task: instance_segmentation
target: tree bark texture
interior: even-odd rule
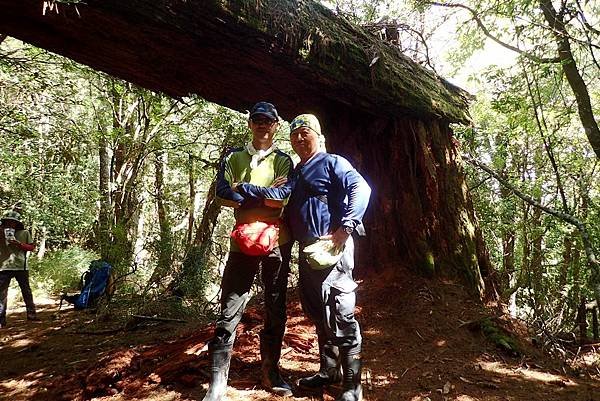
[[[447,123],[437,120],[425,122],[402,118],[382,118],[371,121],[362,115],[339,109],[336,119],[329,122],[335,134],[327,136],[328,146],[349,159],[363,174],[374,190],[366,218],[367,236],[361,240],[361,265],[376,269],[391,265],[404,264],[429,275],[440,271],[459,274],[468,281],[469,287],[483,294],[485,288],[484,279],[490,279],[488,284],[492,284],[489,258],[471,202],[461,165],[457,142],[453,140]],[[495,291],[494,286],[488,285],[486,290]],[[369,132],[368,136],[361,133]]]
[[[0,31],[150,89],[178,97],[194,93],[214,102],[239,110],[245,110],[258,100],[274,101],[283,118],[310,111],[319,117],[333,152],[349,157],[366,177],[374,191],[366,222],[369,236],[361,243],[363,265],[376,269],[389,265],[405,264],[426,272],[453,272],[464,277],[475,294],[484,294],[484,279],[490,271],[489,260],[475,216],[449,123],[468,121],[468,95],[402,55],[397,47],[385,43],[322,6],[308,0],[226,0],[222,1],[178,0],[92,0],[76,4],[53,3],[55,7],[45,8],[42,0],[0,0]],[[204,240],[197,234],[195,244]]]

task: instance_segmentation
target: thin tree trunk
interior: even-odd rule
[[[188,250],[186,257],[183,263],[182,270],[177,274],[169,285],[170,291],[180,295],[184,295],[188,293],[190,289],[201,293],[204,289],[204,284],[207,278],[209,253],[210,254],[212,243],[211,239],[220,213],[221,207],[217,201],[215,196],[216,188],[216,180],[213,181],[208,191],[201,221],[198,225],[192,245]]]
[[[541,219],[542,211],[538,208],[534,208],[532,218],[529,223],[529,227],[533,229],[533,236],[531,246],[531,256],[528,269],[531,275],[530,289],[532,287],[534,298],[534,305],[532,305],[537,311],[541,311],[545,305],[546,291],[543,278],[544,276],[543,257],[542,250],[543,234],[541,231],[542,224]]]
[[[504,213],[502,217],[503,218],[502,225],[504,229],[502,233],[502,269],[500,273],[500,278],[502,287],[501,292],[509,289],[511,285],[512,277],[516,274],[515,269],[515,259],[514,255],[515,251],[515,241],[516,237],[515,226],[515,217],[513,213]],[[503,187],[500,187],[500,195],[501,199],[507,201],[510,194],[510,191]]]
[[[213,179],[206,195],[205,203],[200,221],[196,229],[193,241],[188,249],[181,271],[174,277],[168,287],[171,292],[181,295],[185,294],[191,290],[198,292],[202,292],[207,278],[208,264],[212,243],[212,238],[221,209],[221,207],[216,198],[216,179]],[[235,134],[234,130],[227,130],[221,146],[219,161],[223,158],[227,152]],[[194,183],[190,184],[190,195],[192,195],[192,190]],[[194,198],[190,198],[192,203]]]
[[[571,234],[567,234],[563,239],[563,246],[562,261],[559,274],[558,279],[557,287],[559,291],[563,291],[567,283],[568,277],[568,273],[570,268],[573,264],[572,256],[573,252],[573,243]]]
[[[158,218],[159,228],[158,253],[157,264],[148,282],[149,286],[162,280],[165,276],[169,274],[172,267],[173,253],[173,241],[170,221],[168,217],[168,210],[165,202],[166,192],[166,187],[164,182],[165,168],[165,156],[163,152],[156,152],[154,164],[155,170],[155,198]]]
[[[189,153],[188,162],[188,176],[189,198],[188,221],[188,226],[186,238],[186,243],[188,247],[192,245],[193,232],[195,219],[196,201],[195,177],[194,174],[194,163],[193,156]]]
[[[580,73],[572,52],[569,39],[569,35],[563,18],[565,10],[556,11],[551,0],[538,0],[545,18],[551,28],[551,32],[554,36],[557,46],[558,55],[561,61],[561,65],[570,86],[573,91],[577,103],[579,116],[587,137],[597,157],[600,158],[600,130],[594,116],[589,93],[587,86]]]
[[[36,257],[39,259],[41,259],[44,257],[46,250],[47,230],[45,226],[42,226],[39,231],[41,232],[40,239],[38,242]]]
[[[108,142],[104,134],[101,134],[99,142],[99,181],[100,207],[98,221],[98,243],[102,259],[114,265],[115,260],[112,260],[110,251],[112,239],[112,215],[111,210],[110,175],[110,170],[111,164],[108,146]]]

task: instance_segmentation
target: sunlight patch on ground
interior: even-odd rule
[[[14,348],[20,348],[29,346],[35,343],[32,339],[16,339],[18,340],[14,340],[10,346]]]
[[[178,392],[164,389],[160,387],[158,387],[140,397],[133,397],[129,394],[117,393],[119,394],[103,397],[97,398],[93,398],[94,401],[178,401],[182,399],[181,394]]]
[[[363,333],[365,336],[380,335],[382,334],[380,330],[374,328],[370,328],[366,330],[363,330]]]
[[[208,351],[208,342],[205,344],[197,344],[187,349],[186,348],[185,354],[192,355],[196,355],[196,356]]]
[[[379,375],[371,376],[370,382],[369,384],[379,387],[382,387],[387,386],[398,381],[399,377],[396,373],[392,372],[390,372],[386,375]]]
[[[251,390],[240,390],[233,388],[230,386],[227,391],[227,401],[268,401],[290,399],[276,396],[264,390],[257,389]],[[293,401],[309,401],[317,398],[309,397],[293,397]]]
[[[578,385],[566,377],[554,374],[527,369],[520,368],[514,369],[506,367],[505,365],[499,362],[479,362],[479,364],[483,370],[511,377],[521,377],[530,380],[543,382],[549,384],[561,382],[566,386],[575,386]]]
[[[21,379],[22,380],[13,380],[3,381],[0,385],[0,393],[9,397],[6,399],[10,399],[16,396],[17,394],[21,396],[28,393],[33,392],[33,390],[39,391],[41,389],[34,387],[37,382],[35,379],[34,381]]]

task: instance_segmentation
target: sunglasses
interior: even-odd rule
[[[254,118],[251,118],[252,123],[253,123],[257,125],[271,125],[275,123],[277,121],[262,117],[253,117]]]

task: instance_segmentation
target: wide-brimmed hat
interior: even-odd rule
[[[21,220],[21,216],[18,212],[14,211],[10,211],[6,213],[0,220],[4,222],[6,220],[11,220],[17,222],[22,228],[23,226],[23,224]]]

